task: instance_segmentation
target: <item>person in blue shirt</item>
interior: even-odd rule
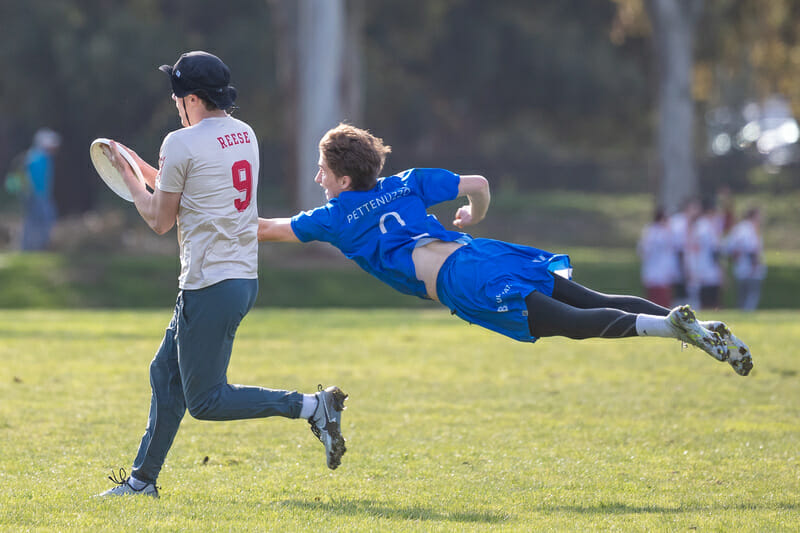
[[[24,185],[24,213],[21,246],[22,250],[29,251],[43,250],[49,247],[52,229],[55,223],[57,215],[55,204],[53,198],[53,159],[61,143],[61,138],[59,134],[48,128],[41,128],[35,133],[31,148],[25,153],[23,166],[27,181]]]
[[[492,239],[474,238],[465,232],[448,230],[426,208],[442,202],[466,196],[467,204],[458,208],[452,224],[459,230],[479,222],[485,217],[490,201],[489,182],[481,175],[459,175],[443,169],[413,168],[392,176],[378,178],[391,148],[366,130],[342,123],[325,134],[319,144],[319,170],[314,180],[324,189],[328,203],[290,218],[259,218],[258,241],[302,242],[319,241],[330,243],[367,272],[402,293],[438,301],[462,319],[517,340],[533,342],[542,337],[562,336],[574,339],[650,336],[675,338],[702,349],[717,360],[729,362],[736,372],[746,376],[753,366],[749,350],[722,322],[699,322],[689,306],[679,306],[671,310],[637,296],[601,294],[572,281],[569,256]]]

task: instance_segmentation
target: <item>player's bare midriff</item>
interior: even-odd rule
[[[439,240],[435,240],[423,246],[418,246],[412,253],[412,258],[416,271],[417,279],[424,282],[428,296],[438,302],[437,289],[436,285],[438,274],[444,262],[452,253],[464,244],[456,242],[446,242]]]

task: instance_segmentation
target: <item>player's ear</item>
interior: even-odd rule
[[[352,180],[350,176],[346,175],[339,178],[340,182],[341,185],[344,190],[351,190],[352,188]]]

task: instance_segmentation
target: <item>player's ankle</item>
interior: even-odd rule
[[[636,327],[637,335],[642,336],[650,336],[670,338],[675,338],[675,334],[666,317],[646,314],[638,314],[636,320]]]

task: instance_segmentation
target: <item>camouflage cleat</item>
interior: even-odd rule
[[[698,347],[719,361],[726,361],[728,356],[728,349],[722,338],[717,332],[709,330],[700,325],[696,318],[694,313],[688,305],[684,305],[672,309],[667,317],[673,331],[678,339],[688,344]]]
[[[315,412],[308,420],[313,434],[324,444],[328,468],[335,469],[340,465],[342,455],[346,452],[345,440],[341,434],[341,411],[345,409],[344,402],[348,397],[339,387],[331,386],[324,390],[320,384],[319,391],[316,395],[318,403]]]
[[[723,322],[715,321],[701,321],[700,325],[709,330],[718,333],[726,344],[727,350],[727,360],[737,374],[747,376],[753,368],[751,353],[748,346],[742,342],[739,338],[733,335],[730,329]]]

